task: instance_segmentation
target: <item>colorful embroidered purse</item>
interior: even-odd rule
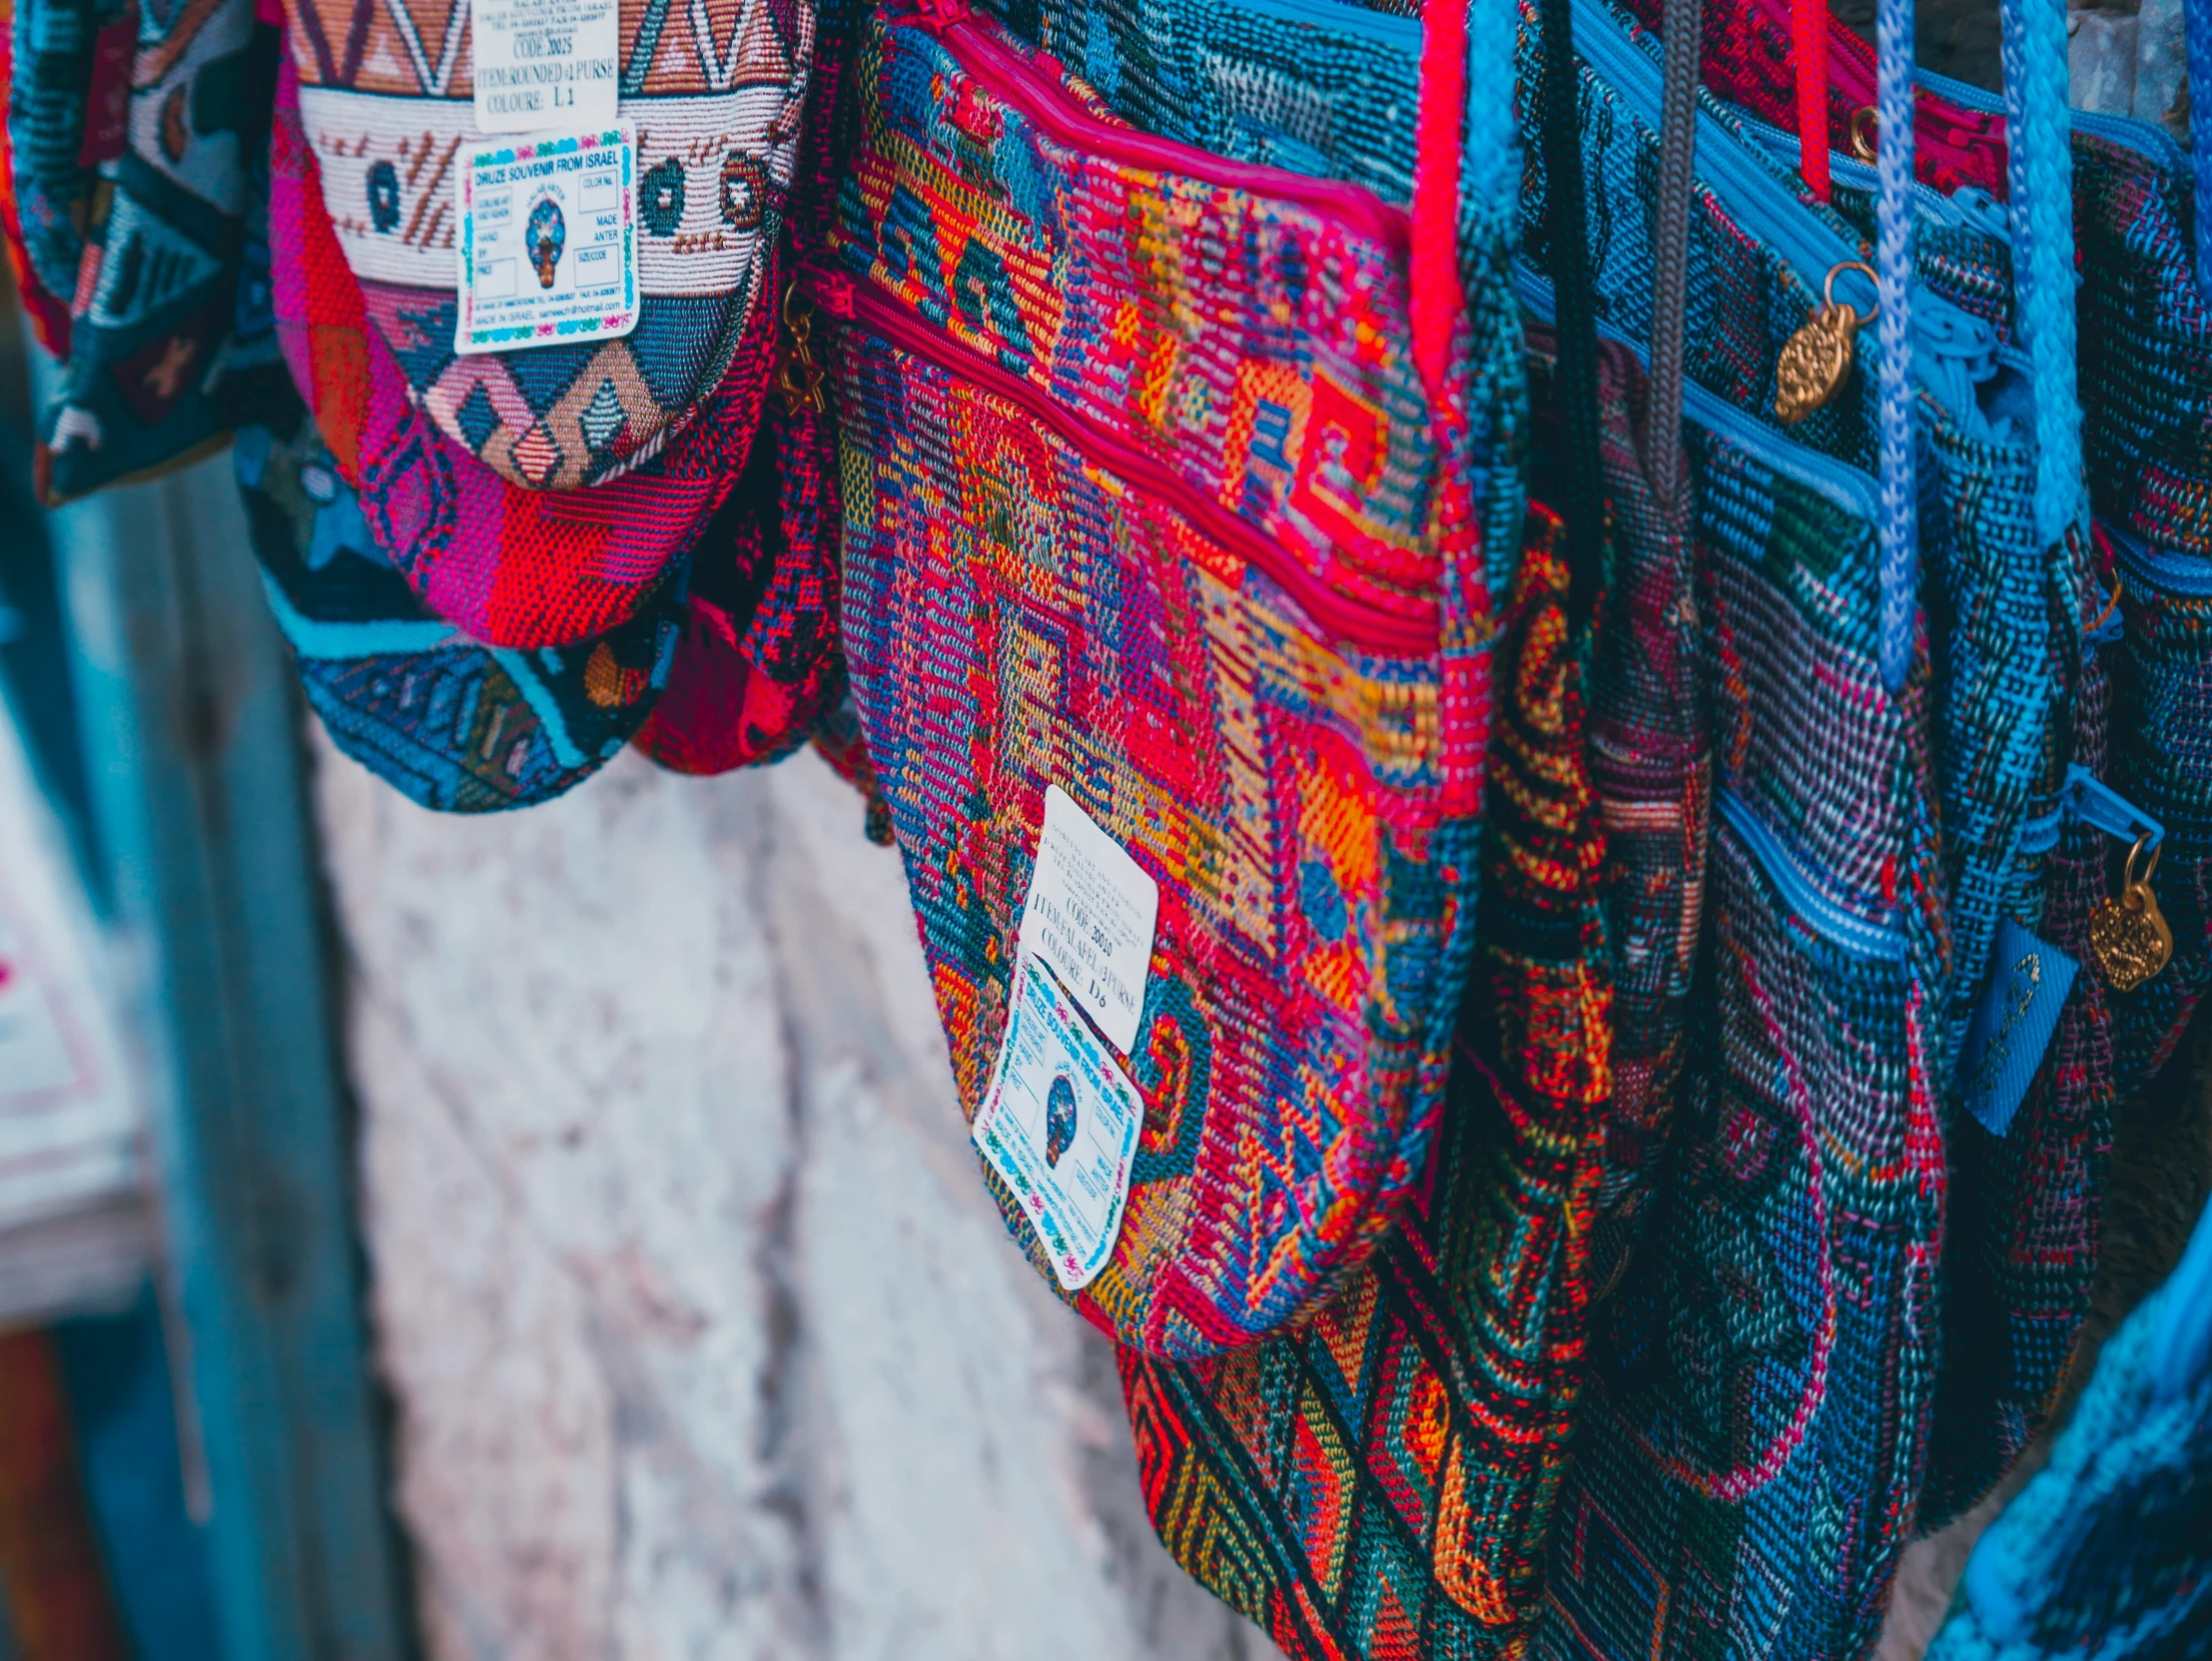
[[[588,490],[522,490],[449,442],[413,402],[399,365],[369,319],[363,292],[341,254],[300,129],[289,61],[280,73],[271,148],[275,314],[285,358],[345,478],[358,489],[371,537],[430,610],[485,644],[531,649],[594,639],[620,624],[674,580],[743,466],[773,371],[776,319],[767,306],[750,313],[749,335],[692,426],[650,460]]]
[[[858,705],[909,875],[965,1112],[979,1112],[1006,1032],[1015,943],[1051,785],[1132,860],[1158,906],[1125,1068],[1142,1111],[1124,1211],[1094,1276],[1045,1251],[1004,1182],[992,1186],[1035,1260],[1094,1322],[1153,1353],[1196,1355],[1249,1342],[1308,1310],[1374,1246],[1426,1161],[1468,947],[1489,634],[1468,408],[1510,390],[1478,372],[1450,250],[1457,191],[1456,89],[1423,106],[1438,141],[1411,218],[1363,190],[1219,159],[1118,127],[993,25],[943,7],[874,21],[856,59],[860,129],[818,302],[846,320],[837,362],[844,445],[846,648]]]
[[[774,309],[771,268],[817,46],[815,7],[806,0],[700,0],[679,12],[666,0],[622,0],[618,28],[620,119],[635,128],[634,223],[623,245],[634,250],[638,302],[635,332],[609,340],[457,354],[455,179],[475,129],[471,7],[463,0],[290,0],[288,41],[299,78],[300,121],[341,251],[364,291],[369,325],[404,374],[407,397],[445,440],[517,486],[535,491],[604,482],[652,457],[695,416],[726,372],[755,312]],[[541,243],[555,270],[579,257],[567,250],[565,221],[556,216]]]

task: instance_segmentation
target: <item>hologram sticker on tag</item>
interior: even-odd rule
[[[464,146],[455,187],[457,202],[458,307],[454,351],[464,356],[546,344],[572,344],[626,336],[637,326],[639,307],[634,238],[635,131],[627,122],[580,132],[549,132]]]
[[[1025,949],[1017,957],[1007,1034],[982,1108],[974,1121],[971,1140],[1017,1198],[1049,1255],[1061,1285],[1072,1292],[1090,1283],[1106,1264],[1120,1227],[1143,1110],[1137,1090],[1086,1024],[1074,1001],[1040,959]]]
[[[558,127],[576,130],[613,124],[617,114],[619,33],[618,0],[475,0],[470,16],[474,126],[483,134],[530,133]]]
[[[1047,787],[1043,831],[1019,930],[1019,947],[1042,958],[1097,1022],[1107,1039],[1125,1055],[1131,1052],[1139,1023],[1158,908],[1157,883],[1062,789]]]

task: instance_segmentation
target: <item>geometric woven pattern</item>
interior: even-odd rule
[[[854,59],[861,139],[849,161],[833,255],[852,280],[820,284],[822,304],[851,314],[840,348],[847,653],[862,718],[908,871],[964,1111],[975,1114],[1003,1037],[1013,943],[1051,783],[1067,791],[1158,884],[1158,921],[1128,1070],[1146,1108],[1122,1225],[1106,1268],[1073,1301],[1095,1322],[1155,1354],[1200,1355],[1255,1339],[1305,1311],[1374,1246],[1423,1164],[1435,1127],[1467,947],[1490,641],[1468,428],[1471,331],[1460,329],[1443,407],[1432,404],[1410,362],[1404,216],[1368,194],[1283,174],[1222,182],[1218,162],[1119,130],[983,21],[886,25],[878,18]],[[995,1185],[1013,1232],[1051,1273],[1015,1201]]]
[[[369,327],[361,287],[342,257],[301,132],[289,59],[280,72],[271,147],[271,232],[278,337],[295,383],[309,402],[342,476],[358,489],[371,537],[430,610],[483,643],[532,649],[591,640],[621,625],[671,582],[744,465],[773,364],[774,309],[755,308],[744,342],[693,426],[649,462],[588,490],[550,492],[520,489],[445,437],[410,399],[408,383],[381,334]]]
[[[693,417],[730,363],[752,311],[773,308],[763,290],[791,177],[816,41],[814,6],[802,0],[622,0],[619,9],[619,110],[636,128],[637,273],[642,303],[636,330],[622,339],[457,357],[453,196],[457,151],[474,137],[468,0],[289,0],[290,46],[300,81],[300,117],[339,247],[361,285],[370,326],[405,374],[408,395],[440,435],[516,486],[539,491],[602,482],[650,457]]]
[[[1560,1482],[1581,1358],[1585,1263],[1602,1141],[1597,1116],[1611,1088],[1608,962],[1597,884],[1605,846],[1584,757],[1582,631],[1571,624],[1560,521],[1536,505],[1496,647],[1499,700],[1487,783],[1481,945],[1439,1153],[1398,1234],[1337,1296],[1295,1332],[1200,1362],[1165,1362],[1122,1348],[1122,1380],[1149,1513],[1171,1556],[1301,1661],[1350,1657],[1505,1656],[1523,1640],[1541,1582],[1543,1535]]]
[[[376,552],[355,500],[305,414],[297,411],[290,434],[259,426],[242,428],[235,446],[240,482],[272,609],[294,653],[309,700],[339,748],[426,808],[474,814],[549,800],[588,776],[620,749],[651,708],[676,643],[676,618],[666,602],[596,642],[533,652],[495,650],[474,643],[428,613]]]
[[[1651,1199],[1642,1248],[1592,1319],[1590,1379],[1549,1555],[1549,1604],[1535,1646],[1543,1656],[1856,1656],[1872,1643],[1912,1520],[1935,1370],[1934,1270],[1946,1178],[1937,1099],[1928,1073],[1938,899],[1923,812],[1925,658],[1896,696],[1884,691],[1875,663],[1876,578],[1870,483],[1855,500],[1789,445],[1764,437],[1753,450],[1690,426],[1716,780],[1695,1050],[1675,1108],[1666,1176]]]

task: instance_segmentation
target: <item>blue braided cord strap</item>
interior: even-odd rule
[[[1878,655],[1882,682],[1891,693],[1902,689],[1910,665],[1917,572],[1913,411],[1913,348],[1909,301],[1914,257],[1914,224],[1912,212],[1914,23],[1914,0],[1877,0],[1876,19],[1878,133],[1875,258],[1878,300],[1878,508],[1877,539],[1880,600]]]
[[[2208,303],[2212,303],[2212,0],[2184,0],[2185,35],[2190,87],[2196,206],[2195,231],[2198,284]]]
[[[2083,509],[2080,415],[2076,394],[2075,289],[2069,128],[2066,0],[2006,0],[2002,12],[2002,42],[2009,155],[2010,212],[2016,285],[2017,333],[2029,357],[2035,404],[2036,476],[2034,505],[2037,533],[2047,546],[2079,524]]]

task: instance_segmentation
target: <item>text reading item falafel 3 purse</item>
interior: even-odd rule
[[[1519,371],[1477,355],[1454,252],[1463,118],[1504,126],[1499,100],[1462,101],[1464,21],[1455,5],[1432,5],[1412,212],[1345,184],[1225,159],[1123,128],[1049,61],[957,3],[877,15],[854,70],[861,122],[819,301],[844,317],[837,375],[844,431],[845,640],[858,706],[908,871],[964,1110],[977,1121],[990,1185],[1034,1260],[1093,1321],[1148,1352],[1196,1356],[1253,1341],[1307,1311],[1381,1241],[1433,1138],[1470,939],[1491,626],[1477,513],[1478,449]],[[1478,197],[1475,214],[1499,233],[1504,205]]]

